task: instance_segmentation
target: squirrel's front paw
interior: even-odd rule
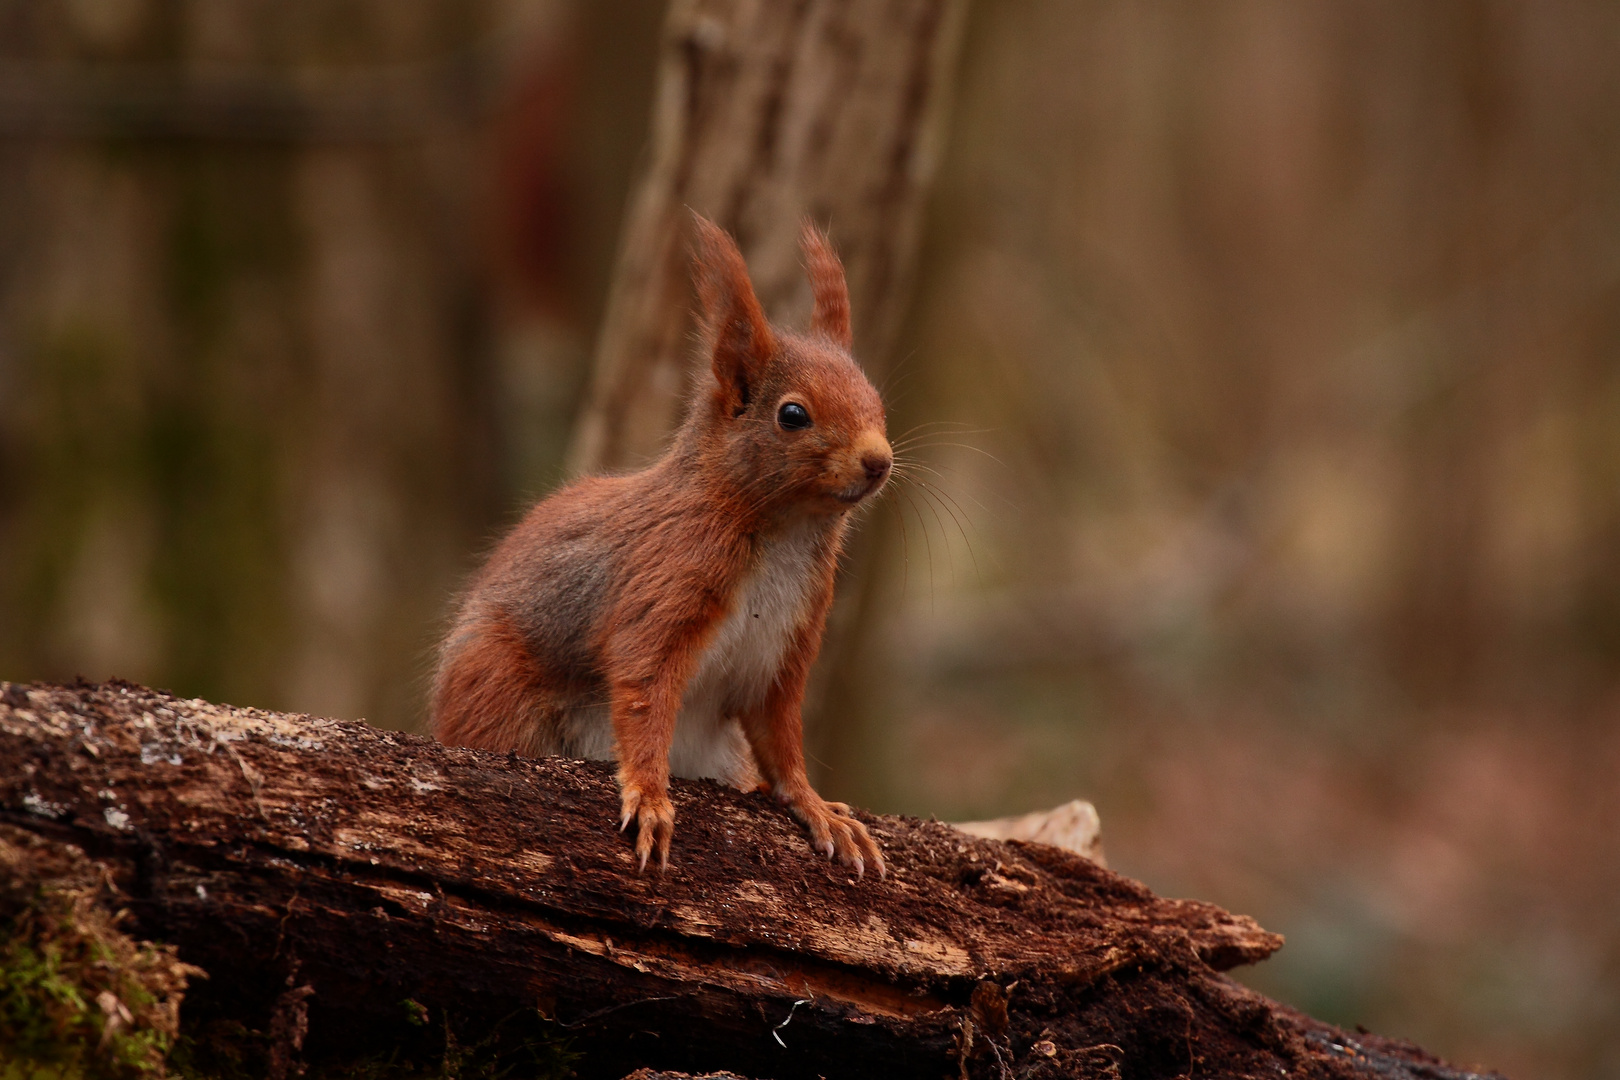
[[[792,812],[809,829],[813,849],[854,870],[858,878],[864,876],[864,871],[869,865],[881,878],[887,873],[880,849],[863,824],[853,816],[847,804],[822,800],[812,793],[808,798],[796,798],[790,805]]]
[[[644,871],[655,846],[657,850],[660,868],[667,868],[674,818],[673,806],[665,792],[654,793],[627,786],[622,793],[621,831],[626,831],[634,821],[637,828],[635,849],[639,859],[639,869]]]

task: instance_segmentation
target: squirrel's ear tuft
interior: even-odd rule
[[[825,234],[807,216],[801,228],[801,244],[814,299],[811,330],[827,337],[847,350],[852,346],[849,297],[843,266]]]
[[[703,338],[712,352],[713,370],[728,409],[737,416],[749,406],[752,391],[775,348],[774,337],[749,279],[746,264],[733,238],[713,222],[694,212],[693,277],[701,307]]]

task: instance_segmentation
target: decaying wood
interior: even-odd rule
[[[688,211],[706,214],[734,234],[749,262],[758,295],[772,319],[801,326],[811,307],[797,245],[799,224],[805,213],[830,226],[846,268],[854,318],[855,355],[873,371],[884,362],[898,328],[915,253],[922,204],[939,155],[946,97],[963,21],[966,0],[799,0],[786,4],[752,0],[674,0],[665,22],[648,163],[632,195],[596,357],[592,390],[575,432],[569,463],[575,472],[643,464],[655,454],[674,425],[689,366]]]
[[[1184,1075],[1463,1076],[1414,1049],[1322,1026],[1250,992],[1217,972],[1264,958],[1282,943],[1250,920],[1197,901],[1170,900],[1056,847],[972,839],[941,823],[865,816],[890,860],[887,880],[860,880],[812,854],[797,825],[767,799],[693,781],[673,785],[679,823],[668,872],[636,874],[629,842],[615,830],[616,792],[606,764],[485,754],[350,723],[189,702],[127,684],[68,687],[0,685],[0,827],[83,850],[104,866],[141,934],[166,941],[210,974],[186,1004],[264,1030],[294,1007],[311,1061],[337,1046],[386,1045],[405,1020],[404,1001],[432,1016],[495,1018],[537,1008],[573,1037],[582,1076],[621,1076],[635,1068],[731,1070],[750,1077]]]
[[[1075,799],[1049,810],[990,820],[953,823],[956,828],[970,835],[988,839],[1013,840],[1046,844],[1072,851],[1101,866],[1107,866],[1102,844],[1100,816],[1091,802]]]

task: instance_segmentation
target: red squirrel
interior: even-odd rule
[[[544,499],[498,544],[467,590],[440,653],[433,691],[433,733],[447,744],[526,754],[617,760],[622,831],[636,824],[635,850],[643,871],[653,851],[666,867],[674,822],[668,777],[710,777],[747,790],[765,784],[808,830],[814,848],[855,871],[885,873],[880,849],[845,804],[824,801],[808,783],[802,743],[801,701],[833,598],[837,562],[854,510],[883,486],[894,464],[880,396],[852,358],[849,301],[842,265],[824,235],[807,219],[800,239],[815,302],[808,334],[790,333],[768,324],[733,238],[696,214],[693,274],[699,301],[702,351],[709,357],[713,379],[703,379],[667,452],[642,472],[581,478]]]

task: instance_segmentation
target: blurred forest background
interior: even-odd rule
[[[886,382],[893,434],[929,424],[908,454],[931,470],[868,516],[869,574],[853,586],[811,734],[823,792],[882,810],[962,819],[1095,800],[1113,865],[1165,893],[1215,900],[1289,936],[1283,953],[1241,977],[1299,1007],[1525,1078],[1620,1077],[1620,203],[1620,7],[1610,3],[981,0],[972,8],[912,306]],[[645,143],[662,5],[651,0],[0,0],[0,678],[127,677],[192,696],[419,728],[431,648],[459,581],[506,522],[557,482],[586,381],[626,196]]]

